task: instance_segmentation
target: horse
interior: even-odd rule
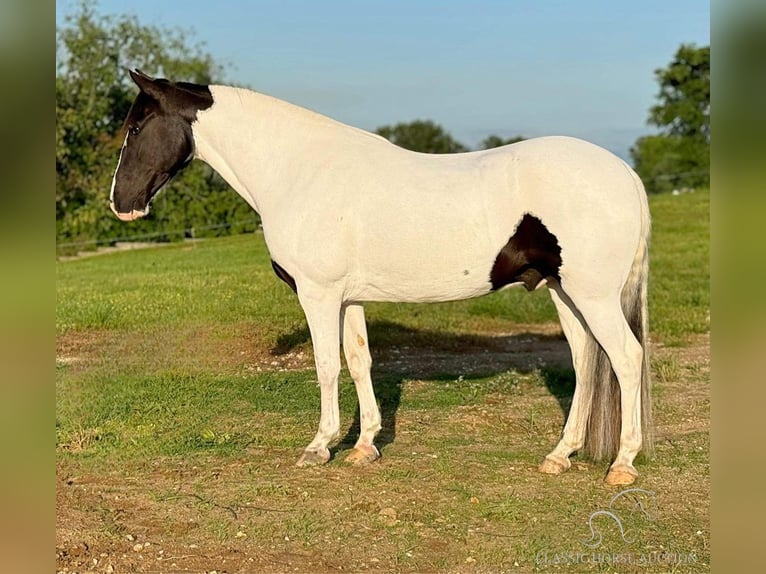
[[[109,207],[119,219],[129,221],[146,215],[157,191],[196,157],[208,164],[261,216],[263,233],[275,273],[296,293],[309,327],[322,403],[317,433],[297,461],[300,466],[325,464],[340,433],[338,394],[341,346],[359,399],[360,435],[346,462],[369,464],[381,456],[373,441],[382,425],[370,375],[371,361],[363,304],[372,301],[403,302],[436,302],[474,298],[517,284],[531,290],[547,286],[572,353],[576,389],[559,441],[538,466],[542,473],[559,475],[571,467],[570,455],[580,450],[595,460],[612,460],[604,480],[609,485],[628,485],[639,475],[633,464],[639,450],[651,450],[652,426],[648,338],[647,284],[650,219],[646,193],[639,177],[624,161],[603,148],[576,138],[557,136],[535,138],[488,150],[439,155],[411,152],[371,133],[253,90],[219,85],[204,85],[153,78],[136,69],[128,71],[139,90],[124,122],[124,138],[111,185]]]

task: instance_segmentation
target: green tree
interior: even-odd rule
[[[398,146],[417,152],[441,154],[446,153],[454,153],[467,151],[466,147],[455,139],[439,125],[430,120],[417,120],[407,123],[399,123],[393,126],[388,125],[377,128],[376,132]]]
[[[677,52],[674,59],[667,68],[655,70],[655,75],[660,86],[659,103],[651,108],[649,123],[660,127],[666,134],[709,141],[710,123],[710,46],[698,48],[692,45],[682,45]]]
[[[679,187],[697,187],[709,185],[710,109],[710,46],[700,48],[684,44],[678,50],[668,67],[656,70],[655,75],[660,87],[658,98],[659,102],[650,109],[648,123],[659,128],[660,134],[639,138],[631,151],[635,168],[644,181],[649,191],[665,191]]]
[[[222,75],[222,67],[198,45],[192,44],[186,32],[143,25],[133,16],[102,16],[97,13],[93,2],[84,0],[57,31],[56,76],[56,196],[57,242],[104,240],[121,236],[148,234],[161,237],[172,231],[193,227],[208,227],[223,223],[225,218],[255,221],[250,209],[212,170],[199,162],[194,163],[158,196],[151,214],[144,220],[125,224],[112,217],[107,206],[108,193],[122,140],[122,124],[137,90],[127,74],[127,67],[138,67],[153,75],[206,84]]]
[[[512,138],[505,139],[493,134],[484,139],[481,143],[481,149],[490,149],[519,142],[524,140],[525,138],[521,136],[512,137]]]

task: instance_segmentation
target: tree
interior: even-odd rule
[[[634,162],[634,167],[642,179],[648,191],[657,193],[685,187],[688,180],[687,174],[696,170],[698,166],[685,163],[682,149],[683,139],[679,137],[660,135],[651,135],[640,138],[631,150]]]
[[[398,146],[417,152],[438,154],[464,152],[468,149],[455,139],[439,125],[430,120],[418,120],[408,123],[399,123],[393,126],[380,126],[375,132]]]
[[[142,25],[132,16],[99,16],[92,1],[85,0],[80,3],[76,12],[66,18],[66,25],[57,30],[56,79],[56,198],[57,238],[58,242],[99,240],[128,235],[152,233],[159,236],[170,230],[221,224],[225,218],[242,219],[247,214],[254,226],[255,220],[246,204],[216,175],[207,166],[195,162],[157,198],[152,212],[146,220],[123,224],[112,217],[107,206],[108,193],[122,140],[122,124],[137,90],[127,75],[127,67],[137,67],[154,75],[205,84],[222,75],[222,68],[198,45],[191,44],[186,33]]]
[[[690,45],[681,45],[668,67],[656,70],[655,75],[660,86],[659,103],[650,109],[648,123],[659,128],[660,134],[639,138],[631,151],[635,167],[650,191],[664,191],[678,187],[696,187],[709,185],[710,107],[710,46],[700,48]]]
[[[667,68],[655,70],[655,74],[660,86],[659,103],[651,108],[649,122],[663,129],[666,135],[700,139],[709,142],[710,122],[710,47],[696,48],[692,45],[682,45],[677,52],[674,59]]]
[[[511,137],[513,138],[504,139],[499,136],[493,134],[484,139],[481,143],[481,149],[490,149],[519,142],[524,140],[525,138],[521,136]]]

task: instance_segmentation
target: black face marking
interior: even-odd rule
[[[541,280],[547,277],[559,278],[558,274],[561,264],[561,249],[556,238],[546,227],[540,219],[527,213],[523,217],[512,236],[497,256],[494,264],[490,273],[490,280],[493,291],[512,283],[522,282],[528,291],[534,290]]]
[[[141,90],[132,105],[125,121],[123,135],[128,135],[120,155],[119,166],[115,175],[113,195],[114,208],[120,213],[129,213],[134,210],[143,212],[161,187],[190,162],[194,152],[194,143],[191,125],[196,119],[198,112],[212,106],[213,98],[208,86],[181,82],[175,83],[162,79],[153,79],[140,73],[131,71],[131,76]]]
[[[293,291],[293,292],[297,293],[297,287],[294,278],[283,268],[277,263],[273,260],[271,260],[272,267],[276,275],[290,287]]]

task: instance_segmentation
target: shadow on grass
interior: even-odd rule
[[[284,333],[279,336],[275,345],[270,351],[272,355],[277,356],[288,354],[293,350],[301,345],[310,341],[310,334],[307,325],[304,324],[302,327],[295,329],[289,333]]]
[[[373,359],[372,377],[376,396],[381,409],[382,427],[375,444],[381,449],[395,440],[396,416],[401,400],[402,385],[405,380],[454,381],[458,379],[469,382],[494,376],[512,370],[522,374],[538,373],[548,390],[558,401],[566,420],[574,388],[574,375],[569,347],[562,334],[525,333],[502,335],[460,334],[413,328],[390,321],[372,321],[367,324]],[[308,329],[303,326],[279,337],[271,353],[275,355],[285,354],[310,341]],[[359,412],[357,408],[355,419],[334,451],[351,448],[360,432]]]

